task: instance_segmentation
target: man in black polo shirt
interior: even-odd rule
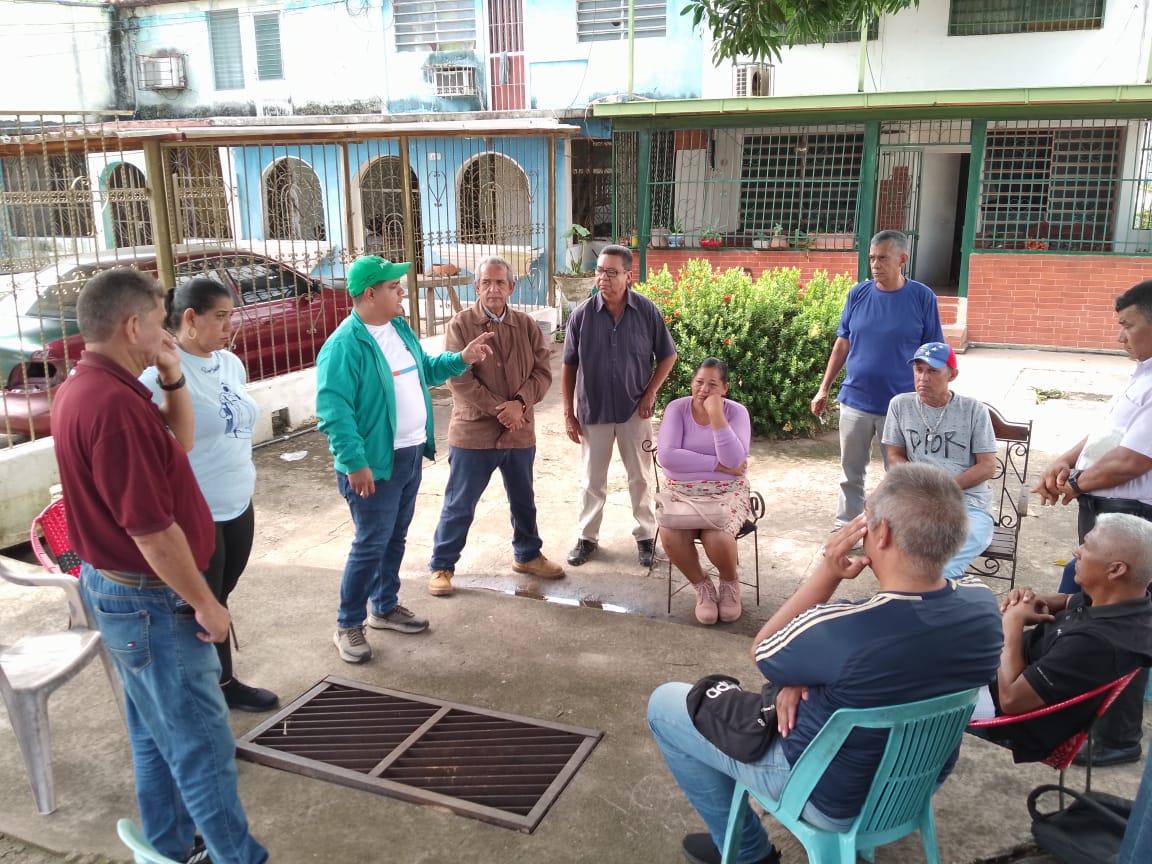
[[[1082,592],[1039,597],[1029,588],[1011,590],[1003,606],[1004,649],[991,696],[998,716],[1021,714],[1080,695],[1115,680],[1137,668],[1152,664],[1152,601],[1146,592],[1152,579],[1152,524],[1129,514],[1102,514],[1076,551],[1076,581]],[[1100,705],[1097,698],[1050,715],[986,730],[989,738],[1012,749],[1017,762],[1041,760],[1088,723]]]

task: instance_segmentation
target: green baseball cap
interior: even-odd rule
[[[346,275],[346,288],[350,296],[355,297],[363,293],[366,288],[382,282],[386,282],[398,279],[405,275],[411,267],[411,263],[405,262],[394,263],[378,256],[364,256],[357,259],[348,269]]]

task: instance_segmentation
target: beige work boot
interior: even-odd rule
[[[436,570],[431,575],[428,586],[429,593],[434,596],[447,596],[453,594],[453,589],[451,581],[453,576],[453,571],[445,570]]]
[[[514,572],[533,576],[540,579],[552,580],[564,577],[564,568],[540,554],[537,558],[527,562],[514,561],[512,567]]]

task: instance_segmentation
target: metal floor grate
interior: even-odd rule
[[[239,754],[251,761],[416,803],[443,806],[459,814],[531,833],[601,738],[601,732],[499,713],[403,692],[378,688],[330,675],[272,717],[237,740]]]

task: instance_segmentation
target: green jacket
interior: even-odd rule
[[[323,344],[317,359],[317,413],[320,429],[328,438],[336,469],[346,475],[370,466],[375,480],[387,480],[391,478],[396,427],[396,402],[393,375],[379,346],[354,309]],[[432,405],[428,389],[464,372],[469,367],[459,352],[446,352],[430,358],[425,352],[404,318],[395,318],[392,324],[415,359],[427,411],[425,457],[431,459],[435,453]]]

